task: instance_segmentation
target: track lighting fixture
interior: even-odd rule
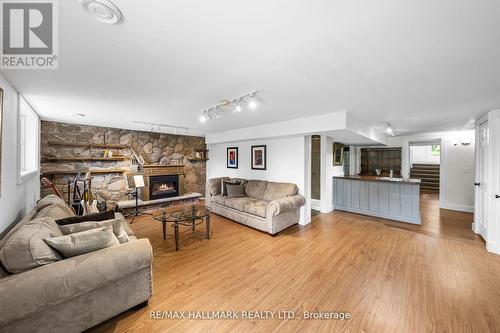
[[[188,134],[190,130],[186,127],[173,126],[171,125],[159,123],[152,123],[140,121],[132,121],[135,123],[139,124],[148,125],[151,132],[165,132],[165,131],[169,133],[178,134],[182,133],[183,134]],[[200,121],[202,121],[202,119],[200,116]]]
[[[214,118],[218,119],[222,117],[224,113],[226,107],[232,107],[232,105],[236,105],[232,109],[234,114],[240,113],[243,109],[243,102],[248,99],[248,108],[253,110],[257,108],[258,104],[255,98],[258,91],[253,91],[246,94],[235,98],[222,100],[219,104],[213,106],[208,108],[201,111],[201,115],[199,118],[200,122],[205,122]]]

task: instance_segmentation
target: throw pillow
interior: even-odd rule
[[[239,184],[238,185],[234,184],[227,184],[226,186],[227,190],[227,194],[228,198],[243,197],[245,197],[245,190],[243,185]]]
[[[45,243],[43,239],[47,237],[56,237],[62,235],[53,218],[47,217],[35,219],[28,222],[17,230],[9,239],[5,244],[0,251],[0,260],[7,271],[11,273],[19,273],[44,265],[55,262],[62,259],[60,255]]]
[[[241,182],[237,181],[223,180],[221,182],[221,195],[223,196],[227,196],[227,184],[238,185],[240,185]]]
[[[77,223],[73,224],[61,225],[59,227],[63,235],[67,235],[75,233],[92,229],[100,228],[108,226],[112,226],[113,232],[121,244],[130,241],[128,236],[122,225],[122,220],[119,218],[103,221],[90,221]]]
[[[46,238],[44,240],[49,246],[55,249],[65,257],[72,257],[110,247],[119,245],[119,242],[113,232],[112,226],[108,226],[103,228],[93,229],[75,233],[68,235],[56,237]]]
[[[56,220],[56,223],[61,226],[62,225],[73,224],[81,222],[94,221],[99,221],[110,220],[115,218],[115,215],[113,211],[109,210],[108,211],[92,214],[81,216],[73,216],[61,219]]]

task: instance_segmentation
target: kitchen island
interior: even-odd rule
[[[409,179],[371,176],[333,176],[333,201],[334,209],[383,218],[415,224],[421,224],[420,201],[420,179]]]

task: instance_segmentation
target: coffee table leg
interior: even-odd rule
[[[210,216],[207,216],[206,219],[206,227],[207,235],[207,239],[210,239],[210,231],[211,227],[210,222]]]
[[[176,251],[178,251],[179,245],[179,227],[177,223],[174,223],[175,242],[176,246]]]
[[[166,237],[166,222],[162,222],[163,234],[163,238],[165,241]]]

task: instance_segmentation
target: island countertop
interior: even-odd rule
[[[342,176],[333,176],[333,178],[340,179],[346,179],[364,181],[371,181],[388,182],[392,183],[409,184],[418,184],[422,183],[420,179],[410,179],[398,178],[394,177],[394,178],[379,176],[366,176],[354,175],[348,176],[350,175],[346,175]]]

